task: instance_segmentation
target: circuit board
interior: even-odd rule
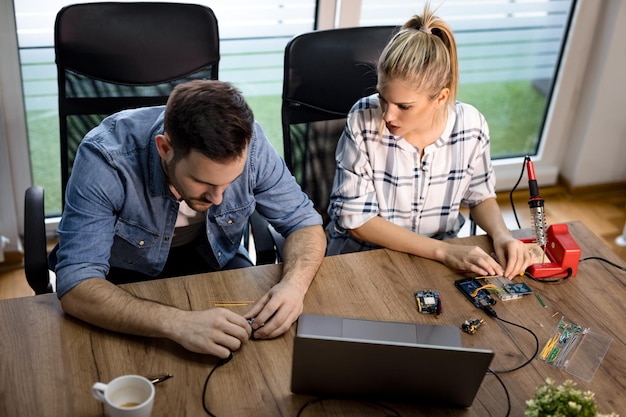
[[[415,291],[414,295],[417,306],[419,312],[423,314],[441,314],[442,310],[442,304],[440,298],[439,292],[435,290],[427,289],[419,291]]]
[[[491,305],[496,304],[496,300],[491,296],[487,290],[481,289],[482,285],[474,278],[464,278],[455,281],[455,285],[466,297],[472,304],[478,308],[482,308]]]

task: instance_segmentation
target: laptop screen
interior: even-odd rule
[[[493,357],[493,351],[461,348],[460,330],[452,326],[377,321],[302,314],[298,321],[298,327],[294,343],[291,388],[293,393],[375,398],[464,407],[470,406],[480,386]]]

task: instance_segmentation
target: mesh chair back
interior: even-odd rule
[[[376,64],[382,50],[398,28],[393,26],[376,26],[325,30],[306,33],[293,38],[286,46],[285,53],[282,104],[282,117],[284,152],[286,163],[296,179],[315,204],[316,208],[328,223],[327,211],[335,169],[335,148],[344,128],[347,114],[354,103],[360,98],[375,93],[377,84]]]
[[[219,37],[217,20],[211,8],[192,4],[164,3],[126,3],[104,2],[69,5],[60,10],[55,20],[55,50],[58,75],[62,191],[64,195],[78,145],[89,130],[98,125],[104,117],[124,109],[164,104],[175,85],[194,79],[218,79]]]

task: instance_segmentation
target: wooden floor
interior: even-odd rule
[[[626,189],[623,184],[612,187],[602,187],[602,189],[584,190],[579,190],[574,193],[567,192],[564,187],[557,186],[541,190],[545,203],[545,210],[547,225],[572,221],[581,221],[608,245],[617,254],[626,262],[626,247],[618,246],[615,239],[626,231]],[[34,295],[25,279],[24,270],[19,264],[11,268],[3,267],[0,263],[0,299],[20,297]],[[519,191],[514,194],[515,210],[522,228],[530,227],[527,191]],[[506,223],[511,230],[518,229],[511,206],[509,193],[501,193],[498,198]]]

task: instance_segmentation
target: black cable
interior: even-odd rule
[[[494,373],[499,374],[508,373],[520,369],[525,366],[529,364],[534,359],[537,354],[539,350],[539,342],[537,337],[535,333],[530,329],[523,326],[506,320],[496,316],[495,318],[503,322],[517,327],[522,329],[526,331],[532,335],[535,341],[535,350],[531,356],[523,363],[519,365],[512,368],[508,369],[493,371]]]
[[[204,411],[210,416],[212,417],[216,417],[208,408],[207,404],[206,403],[206,391],[208,384],[210,378],[216,369],[222,364],[218,362],[211,370],[206,378],[202,392],[203,394],[202,399],[202,403]]]
[[[511,405],[510,396],[507,388],[503,381],[498,374],[498,373],[490,369],[489,368],[487,372],[492,374],[493,375],[494,375],[501,385],[505,393],[507,402],[507,412],[505,416],[506,417],[510,416],[511,409]]]
[[[511,190],[509,196],[511,206],[515,220],[517,224],[518,229],[522,229],[516,212],[515,205],[513,199],[513,194],[514,192],[517,188],[523,176],[525,169],[526,163],[529,159],[530,160],[529,156],[526,156],[522,164],[522,169],[520,173],[520,175],[517,181]]]
[[[588,257],[583,258],[578,262],[581,262],[589,260],[598,260],[609,264],[610,265],[623,271],[626,271],[626,267],[621,266],[616,264],[611,261],[607,260],[607,259],[595,256],[590,256]]]
[[[495,319],[499,320],[507,324],[513,325],[526,331],[532,335],[535,341],[535,350],[531,356],[523,363],[519,365],[512,368],[500,370],[490,370],[495,374],[500,374],[512,372],[521,368],[529,364],[534,359],[537,354],[539,350],[539,341],[535,333],[530,329],[519,324],[508,321],[499,317],[495,311],[491,306],[484,306],[482,309],[488,314]]]
[[[355,401],[375,407],[383,409],[383,411],[391,413],[392,414],[387,414],[383,417],[401,417],[400,413],[396,410],[391,407],[379,402],[374,401],[362,400],[356,400],[352,399],[351,401]],[[316,403],[320,403],[323,401],[335,400],[344,401],[351,400],[346,398],[318,397],[308,401],[301,406],[296,416],[296,417],[300,417],[306,408]]]
[[[210,379],[212,375],[216,369],[230,361],[233,356],[232,351],[228,358],[219,360],[209,373],[206,378],[202,392],[202,403],[204,411],[211,417],[216,417],[208,408],[206,401],[206,390]]]
[[[529,278],[537,282],[550,283],[559,283],[565,281],[571,277],[573,272],[572,268],[568,268],[566,276],[554,279],[548,279],[536,278],[526,271],[524,275]],[[607,263],[611,266],[623,271],[626,271],[626,268],[604,258],[596,256],[589,256],[579,260],[579,263],[589,260],[596,260]],[[555,274],[555,276],[561,274],[562,272]]]
[[[204,411],[211,417],[218,417],[210,411],[206,402],[206,392],[210,378],[217,369],[231,360],[233,356],[232,352],[229,357],[218,361],[208,374],[203,387],[202,394],[202,403]],[[379,402],[364,400],[353,400],[375,407],[382,409],[382,410],[392,414],[387,414],[383,417],[402,417],[399,412],[391,407]],[[319,397],[306,402],[306,403],[301,406],[296,417],[300,417],[301,415],[307,407],[315,403],[327,400],[331,400],[334,398],[323,398]]]

